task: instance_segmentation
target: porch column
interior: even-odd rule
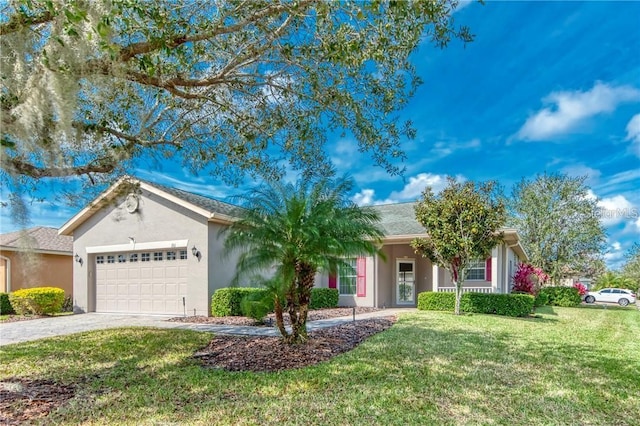
[[[435,264],[433,264],[432,269],[432,279],[433,283],[432,284],[432,288],[434,292],[438,292],[439,290],[439,286],[440,268]]]
[[[500,270],[498,268],[498,247],[493,247],[492,252],[491,265],[492,271],[496,271],[492,275],[491,279],[492,293],[498,293],[498,279]]]

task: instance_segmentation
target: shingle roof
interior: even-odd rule
[[[184,201],[204,209],[212,213],[218,213],[233,217],[238,217],[242,209],[237,206],[204,196],[159,184],[149,181],[136,178],[138,180],[172,195],[179,198]]]
[[[38,226],[31,228],[0,235],[0,245],[6,247],[20,249],[66,252],[71,253],[73,250],[73,237],[59,235],[57,228]]]
[[[373,206],[373,209],[377,211],[381,218],[381,226],[386,236],[426,234],[426,229],[415,219],[414,202],[402,203],[381,205]]]

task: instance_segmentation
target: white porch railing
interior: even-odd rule
[[[488,293],[493,293],[492,288],[493,287],[463,287],[463,293],[467,292]],[[455,292],[455,287],[440,287],[436,290],[439,292]]]

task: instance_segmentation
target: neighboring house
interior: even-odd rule
[[[73,259],[72,255],[73,243],[71,237],[58,235],[58,229],[39,226],[23,230],[0,235],[0,292],[9,292],[24,288],[47,286],[62,288],[71,297],[73,289]]]
[[[340,291],[339,303],[343,306],[407,307],[415,307],[417,302],[417,294],[424,291],[447,292],[455,292],[450,275],[446,270],[435,265],[428,259],[416,254],[409,244],[415,237],[426,237],[425,230],[415,217],[414,207],[415,202],[374,206],[381,218],[381,224],[385,234],[381,251],[385,259],[378,255],[349,259],[353,267],[351,271],[340,271],[337,277],[322,276],[317,279],[316,286],[336,288]],[[490,258],[476,260],[468,272],[468,278],[463,285],[465,290],[486,293],[509,293],[513,284],[512,278],[519,262],[527,260],[527,256],[520,243],[516,229],[504,228],[504,242],[493,249]]]
[[[215,290],[229,286],[235,273],[237,256],[223,256],[223,239],[219,235],[219,230],[230,224],[238,215],[240,208],[217,200],[142,180],[134,191],[129,191],[128,180],[122,178],[60,228],[60,234],[74,237],[74,252],[82,258],[83,263],[74,263],[74,305],[76,311],[167,314],[207,315],[210,311],[210,300]],[[408,243],[415,237],[424,235],[424,230],[415,219],[412,204],[376,206],[382,217],[382,223],[387,235],[382,248],[386,261],[377,256],[351,260],[354,267],[352,271],[344,271],[337,277],[317,276],[317,287],[337,287],[341,291],[340,304],[346,306],[416,306],[415,294],[421,291],[453,291],[450,280],[442,269],[435,267],[427,260],[415,255]],[[504,243],[494,249],[490,260],[481,260],[470,273],[474,279],[467,282],[469,290],[488,292],[509,292],[509,281],[520,259],[527,259],[514,229],[506,229]]]

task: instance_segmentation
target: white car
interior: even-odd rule
[[[606,288],[601,290],[593,292],[589,292],[585,299],[584,299],[586,303],[605,302],[617,303],[623,307],[636,302],[636,295],[632,290],[626,289],[610,288]]]

